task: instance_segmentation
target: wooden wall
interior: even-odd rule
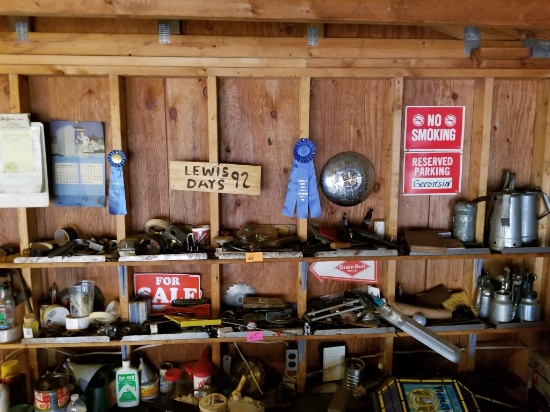
[[[548,192],[546,173],[548,79],[486,79],[455,76],[431,78],[405,77],[398,107],[403,110],[407,105],[446,105],[466,107],[462,189],[458,196],[401,196],[401,179],[390,179],[392,164],[387,160],[403,146],[395,147],[391,137],[395,78],[382,76],[352,77],[328,75],[310,78],[309,136],[300,136],[300,79],[294,76],[219,76],[215,94],[208,90],[206,77],[126,76],[123,80],[122,106],[125,117],[128,164],[124,169],[130,180],[128,188],[129,207],[128,232],[142,232],[147,219],[160,218],[176,223],[207,224],[211,215],[209,194],[169,190],[168,161],[173,160],[207,161],[209,156],[208,99],[217,99],[217,141],[219,162],[262,165],[262,192],[261,196],[221,195],[219,199],[220,227],[235,228],[250,223],[291,224],[297,220],[281,215],[292,159],[292,148],[298,137],[310,137],[317,146],[315,164],[318,177],[329,157],[344,151],[359,151],[375,165],[376,188],[364,203],[348,209],[334,205],[321,194],[322,216],[309,223],[340,226],[344,211],[352,224],[359,224],[369,209],[374,208],[374,220],[396,215],[397,236],[408,229],[438,228],[449,229],[453,203],[501,188],[504,169],[516,171],[518,186],[540,186]],[[55,119],[104,121],[108,151],[113,148],[110,137],[112,116],[108,76],[30,76],[29,83],[32,120],[46,123]],[[210,265],[138,266],[132,272],[155,271],[203,274],[203,294],[210,297],[236,282],[248,282],[263,294],[282,297],[289,302],[300,298],[296,287],[297,265],[292,263],[221,266],[220,291],[212,290],[212,279],[218,275]],[[385,293],[392,295],[390,288],[400,284],[406,293],[420,293],[442,282],[447,288],[473,290],[473,260],[406,260],[394,264],[380,262],[379,275]],[[58,227],[75,225],[84,236],[116,233],[116,221],[104,208],[64,208],[51,206],[37,211],[37,238],[50,238]],[[155,34],[156,23],[146,20],[73,19],[36,18],[33,27],[38,32]],[[182,24],[182,34],[211,35],[302,37],[306,26],[299,24],[209,22],[195,21]],[[55,280],[61,287],[86,276],[95,280],[109,301],[117,296],[116,268],[47,269],[41,271],[44,294]],[[324,32],[327,37],[412,38],[448,38],[440,33],[406,26],[393,28],[359,25],[327,25]],[[153,360],[185,361],[195,359],[203,345],[180,345],[146,350]],[[541,259],[512,258],[486,266],[497,274],[505,264],[528,265],[543,271],[536,290],[547,292],[546,265]],[[307,284],[309,298],[357,286],[352,282],[321,281],[310,275]],[[0,209],[0,243],[17,242],[16,210]],[[386,341],[375,339],[349,339],[347,343],[350,355],[377,354]],[[273,351],[247,344],[245,353],[268,352],[267,358],[281,372],[284,344],[278,344]],[[511,367],[511,361],[496,351],[488,351],[476,360],[483,367],[494,366]],[[0,111],[10,111],[8,76],[0,76]],[[315,371],[320,367],[319,342],[308,342],[308,368]],[[395,339],[396,350],[418,347],[411,339]],[[516,342],[514,335],[486,337],[504,343]],[[479,149],[485,142],[489,154]],[[230,344],[221,349],[233,353]],[[548,320],[550,304],[545,310]]]

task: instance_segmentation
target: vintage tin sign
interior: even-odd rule
[[[172,300],[177,299],[195,299],[201,297],[200,280],[200,275],[196,274],[149,273],[138,273],[134,275],[134,289],[137,296],[147,295],[152,297],[152,311],[161,311],[163,307],[169,305]]]
[[[464,121],[465,107],[461,106],[408,106],[406,109],[404,137],[404,151],[414,150],[427,151],[440,150],[444,151],[457,150],[462,150],[464,139]]]
[[[460,192],[461,186],[462,160],[462,154],[458,152],[405,152],[403,162],[403,195],[455,195]]]
[[[377,280],[377,261],[328,261],[326,262],[315,262],[310,265],[309,270],[316,276],[321,279],[349,280],[375,283]]]

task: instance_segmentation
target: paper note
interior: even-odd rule
[[[30,129],[0,129],[0,145],[2,164],[2,171],[5,173],[27,173],[35,171],[34,152],[32,134]]]
[[[247,332],[246,336],[246,340],[247,342],[262,341],[264,337],[263,331],[254,331],[250,332]]]

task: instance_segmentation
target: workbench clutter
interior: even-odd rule
[[[383,225],[381,220],[372,221],[373,211],[373,209],[369,209],[362,221],[359,225],[353,225],[348,221],[347,213],[343,213],[342,224],[340,227],[331,227],[323,225],[310,225],[307,244],[303,246],[304,255],[320,257],[357,256],[394,256],[406,254],[408,250],[405,243],[385,239]],[[372,222],[373,229],[370,228]]]
[[[12,270],[2,270],[0,273],[0,343],[11,342],[18,340],[23,336],[23,319],[18,319],[18,315],[17,306],[23,303],[25,304],[26,316],[33,313],[33,308],[31,302],[31,293],[27,286],[19,269]]]
[[[484,269],[478,278],[475,299],[475,308],[478,313],[479,318],[483,319],[498,328],[502,323],[510,327],[510,322],[517,326],[530,326],[541,320],[541,308],[537,293],[534,289],[534,283],[539,277],[528,269],[519,270],[506,265],[500,275],[494,276]]]
[[[106,235],[85,238],[80,235],[78,230],[72,226],[68,226],[57,229],[54,233],[52,239],[45,239],[31,242],[28,248],[22,251],[21,255],[14,258],[14,263],[45,263],[60,262],[69,259],[75,262],[102,262],[115,260],[119,256],[116,252],[118,243],[115,239]]]
[[[191,260],[206,259],[211,248],[210,224],[202,224],[194,225],[186,223],[170,223],[164,219],[155,218],[147,221],[144,227],[144,232],[129,236],[119,241],[118,252],[120,257],[119,261],[125,262],[130,261],[165,260]]]
[[[371,285],[351,290],[339,291],[326,296],[311,299],[308,303],[308,310],[302,317],[304,323],[304,334],[331,336],[351,334],[362,334],[386,332],[395,332],[398,328],[452,362],[458,363],[462,357],[461,349],[437,335],[434,331],[448,330],[465,325],[471,328],[472,322],[476,322],[475,315],[468,308],[468,299],[454,296],[441,285],[415,301],[397,302],[387,302],[379,297],[379,290]]]
[[[493,251],[503,253],[547,252],[550,248],[540,246],[538,236],[538,222],[550,213],[550,200],[547,194],[537,188],[530,188],[516,189],[516,174],[510,170],[506,170],[502,189],[469,201],[458,202],[453,206],[452,229],[453,237],[463,242],[466,247],[475,247],[476,231],[476,217],[479,204],[485,202],[486,204],[483,244]],[[540,208],[543,212],[539,213]]]

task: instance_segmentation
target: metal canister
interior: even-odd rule
[[[491,303],[490,313],[489,320],[492,324],[496,325],[500,323],[504,323],[512,321],[513,304],[511,298],[511,293],[508,291],[500,291],[495,293]]]
[[[353,392],[357,386],[361,383],[363,377],[363,373],[365,366],[364,361],[358,358],[349,358],[345,360],[344,386],[349,390]]]
[[[477,203],[465,201],[463,202],[458,202],[453,206],[452,217],[452,230],[451,228],[452,237],[466,243],[475,241],[476,218],[477,212]]]
[[[34,392],[34,405],[35,411],[65,411],[70,399],[69,376],[61,373],[54,373],[44,377],[36,382]]]
[[[160,392],[162,393],[166,393],[170,392],[169,388],[169,384],[166,382],[165,375],[167,370],[173,368],[174,366],[171,362],[166,362],[161,365],[159,370],[160,380]]]
[[[525,292],[519,304],[518,317],[521,321],[529,322],[538,321],[540,320],[541,306],[537,299],[537,293],[534,291]]]

